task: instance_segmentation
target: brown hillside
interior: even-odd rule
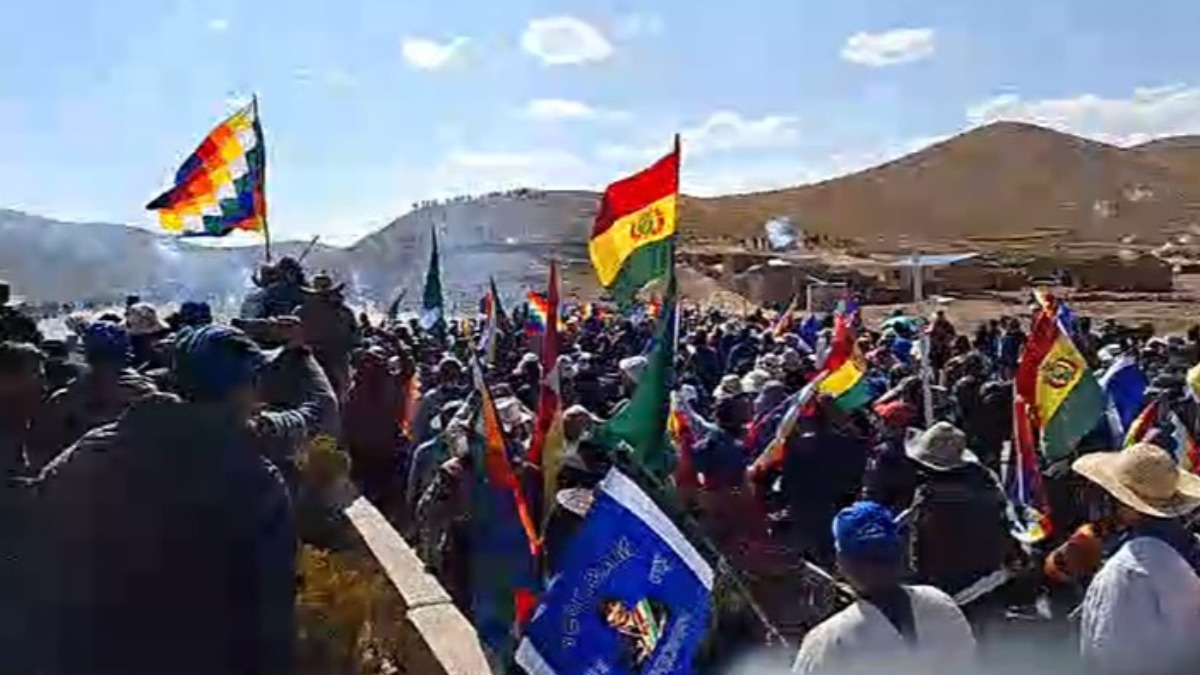
[[[1190,135],[1158,139],[1132,148],[1145,156],[1176,170],[1181,170],[1200,177],[1200,136]]]
[[[878,167],[812,185],[754,194],[689,200],[686,206],[687,231],[703,237],[760,237],[765,220],[785,214],[807,232],[853,240],[855,245],[867,250],[934,249],[973,245],[979,248],[1024,248],[1087,242],[1114,244],[1131,234],[1141,243],[1158,243],[1200,217],[1200,184],[1188,173],[1144,151],[1124,149],[1027,124],[1002,122],[975,129]]]

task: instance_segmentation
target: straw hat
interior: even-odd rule
[[[978,464],[978,458],[966,446],[966,434],[951,424],[942,420],[920,434],[911,433],[905,444],[907,456],[918,463],[935,471],[951,471],[970,464]]]
[[[1138,512],[1152,517],[1167,518],[1182,516],[1200,507],[1200,478],[1178,467],[1170,454],[1160,447],[1146,443],[1139,443],[1121,451],[1093,453],[1079,458],[1072,464],[1072,469],[1103,489],[1119,502]]]

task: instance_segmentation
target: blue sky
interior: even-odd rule
[[[793,185],[859,169],[986,121],[1005,118],[1032,121],[1126,145],[1161,135],[1200,132],[1200,4],[1194,0],[957,0],[740,0],[733,2],[598,0],[371,0],[244,2],[225,0],[47,0],[0,3],[0,205],[73,220],[106,220],[153,226],[142,205],[165,186],[178,165],[208,130],[252,91],[258,94],[267,139],[271,225],[277,237],[298,238],[320,233],[329,241],[346,244],[406,211],[418,199],[521,185],[596,188],[666,151],[674,131],[684,132],[684,191],[711,194]]]

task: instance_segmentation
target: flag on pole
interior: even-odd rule
[[[236,112],[214,128],[176,172],[174,186],[147,204],[146,209],[158,212],[161,226],[168,232],[185,236],[224,236],[236,230],[266,233],[265,166],[265,148],[255,100]]]
[[[430,259],[424,287],[420,323],[421,327],[426,330],[437,327],[440,332],[444,327],[444,304],[440,272],[440,260],[437,239],[436,226],[430,225],[431,239]]]
[[[646,169],[608,186],[602,198],[593,226],[589,243],[589,253],[600,282],[621,305],[629,305],[642,288],[652,281],[665,277],[671,271],[672,239],[677,227],[680,155],[679,139],[676,135],[673,152]]]
[[[503,332],[509,330],[508,317],[504,311],[496,285],[494,276],[489,276],[490,301],[495,314],[497,318],[497,325],[499,330]]]
[[[491,366],[494,362],[500,334],[499,313],[498,315],[499,302],[495,295],[494,283],[484,298],[484,327],[481,333],[479,351],[486,365]]]
[[[1031,406],[1035,423],[1041,431],[1041,453],[1052,461],[1063,459],[1073,451],[1081,439],[1096,427],[1106,408],[1104,393],[1087,363],[1054,313],[1043,310],[1036,315],[1019,362],[1015,381],[1018,394]]]
[[[582,675],[652,673],[659,675],[692,674],[695,655],[710,626],[715,571],[674,522],[639,485],[614,468],[600,484],[584,524],[568,545],[562,572],[547,589],[516,651],[515,662],[529,675]]]
[[[476,418],[478,435],[471,447],[475,479],[472,485],[471,551],[472,599],[473,622],[484,645],[499,660],[508,659],[519,627],[525,619],[538,589],[538,537],[514,469],[511,464],[499,416],[477,359],[472,359],[472,367],[479,404]]]
[[[670,395],[675,353],[676,323],[679,315],[676,309],[676,283],[673,273],[668,279],[664,308],[647,360],[647,365],[629,402],[597,430],[595,439],[613,445],[623,441],[631,448],[634,461],[643,469],[659,480],[665,482],[672,472],[675,459],[669,449],[666,435],[670,406]]]
[[[785,414],[777,427],[774,437],[761,454],[751,465],[748,472],[752,476],[757,476],[770,469],[781,467],[784,460],[787,441],[795,431],[799,421],[812,412],[813,397],[828,373],[820,373],[799,392],[789,397]]]
[[[1013,417],[1013,437],[1010,455],[1011,470],[1007,472],[1007,492],[1011,508],[1012,534],[1019,541],[1027,545],[1037,544],[1051,534],[1052,529],[1048,496],[1045,491],[1037,456],[1030,407],[1019,394],[1014,394]]]
[[[1120,443],[1124,439],[1141,408],[1148,383],[1135,358],[1127,354],[1121,354],[1109,367],[1101,377],[1099,383],[1107,397],[1107,417],[1114,442]]]
[[[540,491],[542,510],[542,522],[546,522],[554,501],[564,444],[561,398],[561,377],[559,360],[558,325],[559,294],[557,264],[551,261],[547,293],[545,331],[541,344],[541,363],[542,381],[540,386],[535,426],[528,453],[528,461],[541,469],[542,484]]]
[[[858,349],[853,330],[844,314],[836,314],[834,332],[827,356],[822,367],[827,374],[818,384],[818,393],[832,395],[838,408],[850,413],[868,404],[871,399],[871,391],[865,376],[867,369],[865,360]]]
[[[792,326],[793,315],[799,299],[799,294],[794,294],[788,305],[776,318],[770,330],[771,334],[776,338],[782,337]]]

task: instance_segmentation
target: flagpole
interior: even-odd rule
[[[264,251],[265,259],[268,264],[272,262],[271,239],[266,206],[266,159],[265,136],[262,131],[261,121],[259,115],[257,93],[253,93],[252,98],[252,104],[254,111],[254,123],[257,128],[260,145],[259,149],[262,157],[260,169],[259,188],[263,202],[262,207],[262,223],[264,239]]]

